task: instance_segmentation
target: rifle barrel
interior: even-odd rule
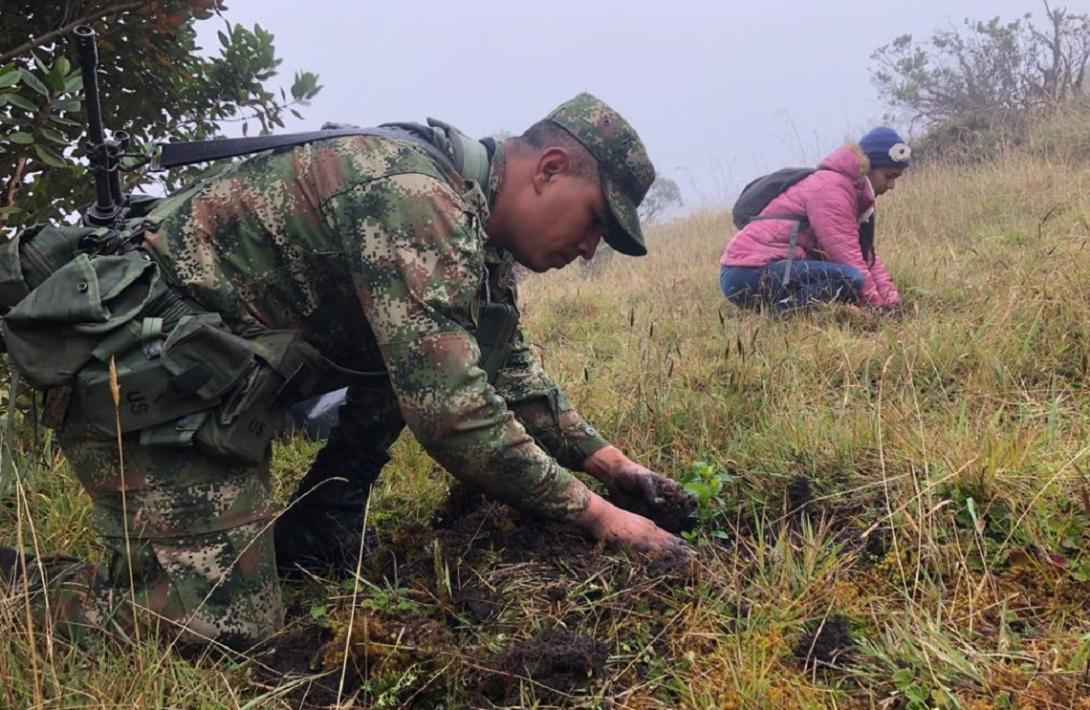
[[[96,70],[98,62],[97,37],[94,29],[87,25],[80,25],[73,29],[83,81],[83,90],[88,123],[88,146],[90,167],[95,181],[96,203],[89,212],[88,218],[106,225],[117,215],[120,208],[120,195],[114,195],[110,182],[110,171],[117,168],[110,165],[111,159],[108,149],[102,118],[99,89]]]

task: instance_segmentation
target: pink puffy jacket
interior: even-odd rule
[[[862,274],[864,281],[861,297],[868,304],[878,306],[898,304],[901,299],[883,263],[876,255],[871,266],[862,257],[858,233],[861,218],[873,207],[875,199],[866,175],[870,162],[857,146],[849,144],[834,151],[819,164],[817,172],[797,183],[771,201],[761,215],[805,215],[809,222],[798,234],[794,259],[819,259],[852,266]],[[720,264],[730,266],[760,267],[786,258],[794,222],[783,220],[761,220],[751,222],[736,233],[725,248]]]

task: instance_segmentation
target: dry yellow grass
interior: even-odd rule
[[[482,582],[510,592],[496,623],[459,627],[436,695],[455,707],[471,693],[469,658],[554,622],[611,645],[605,673],[561,697],[564,705],[631,707],[1073,707],[1090,705],[1090,585],[1090,485],[1082,473],[1090,469],[1090,170],[1055,147],[1083,139],[1081,126],[1060,121],[1033,148],[981,166],[922,165],[879,203],[878,248],[912,309],[899,321],[848,308],[830,308],[795,318],[769,319],[730,307],[718,293],[718,257],[730,231],[728,215],[705,212],[650,230],[651,256],[640,260],[615,257],[601,276],[588,280],[576,269],[531,279],[522,287],[527,328],[542,360],[586,416],[632,456],[677,478],[692,477],[697,461],[723,474],[722,504],[707,512],[697,580],[639,588],[624,556],[602,556],[600,576],[573,574],[563,601],[545,596],[546,566],[497,559],[477,569]],[[20,610],[0,604],[0,706],[146,705],[243,707],[250,703],[290,705],[275,687],[254,683],[246,662],[162,657],[149,645],[106,658],[67,648],[48,659],[27,639]],[[0,509],[0,540],[12,541],[17,522],[33,529],[42,548],[94,555],[85,503],[54,452],[34,454],[22,466],[18,503]],[[371,512],[388,537],[428,520],[448,482],[410,440],[402,440]],[[369,678],[359,702],[397,707],[431,676],[408,660],[394,675]],[[402,589],[369,589],[368,613],[435,618],[440,602],[423,602]],[[348,615],[338,586],[298,591],[303,610],[333,600],[323,622],[342,629]],[[798,660],[830,640],[812,631],[836,627],[853,641],[830,668]],[[275,452],[281,481],[299,475],[315,447],[297,442]],[[458,563],[436,554],[435,569],[447,570],[456,593]],[[521,698],[531,704],[541,689],[528,679]]]

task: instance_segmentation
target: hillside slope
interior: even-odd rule
[[[914,171],[879,203],[877,246],[911,308],[900,321],[841,306],[786,319],[767,319],[727,305],[717,291],[718,257],[730,231],[728,215],[703,213],[650,230],[647,259],[616,258],[592,281],[575,268],[529,280],[522,288],[527,328],[542,360],[584,414],[630,455],[701,490],[703,504],[695,569],[603,552],[575,536],[461,492],[405,437],[369,513],[381,540],[358,585],[316,581],[291,585],[292,625],[276,642],[246,658],[183,658],[145,642],[128,650],[75,649],[41,639],[31,642],[19,598],[0,599],[0,707],[110,705],[298,707],[347,700],[363,707],[541,705],[601,707],[1090,707],[1090,345],[1090,168],[1085,163],[1088,122],[1056,119],[1032,144],[982,166],[929,165]],[[87,502],[46,436],[23,424],[18,433],[20,478],[0,507],[0,541],[95,557]],[[275,448],[277,487],[282,498],[317,447],[297,439]]]

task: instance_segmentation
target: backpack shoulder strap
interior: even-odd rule
[[[491,157],[485,145],[480,141],[470,138],[456,128],[445,122],[432,118],[427,118],[428,124],[443,130],[450,143],[455,167],[464,178],[477,182],[483,189],[487,189],[491,161]]]
[[[409,141],[421,147],[440,162],[448,165],[452,165],[452,159],[429,142],[410,132],[393,127],[360,128],[356,127],[339,127],[335,129],[282,135],[159,144],[159,153],[152,166],[152,170],[163,170],[192,164],[242,156],[279,148],[292,147],[315,141],[347,136],[376,136]]]

